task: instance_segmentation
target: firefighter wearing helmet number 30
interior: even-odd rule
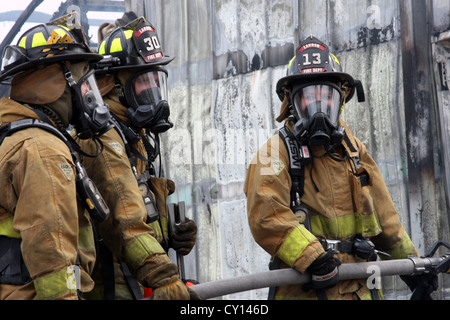
[[[359,100],[363,100],[362,85],[346,73],[342,72],[338,59],[330,53],[327,45],[311,35],[301,42],[288,67],[287,74],[277,82],[277,93],[282,103],[277,121],[285,123],[278,134],[269,139],[252,161],[248,169],[244,189],[247,197],[249,225],[256,242],[272,256],[271,268],[293,268],[301,273],[310,272],[313,281],[305,285],[290,285],[272,288],[269,293],[271,299],[382,299],[382,291],[363,280],[348,280],[338,281],[338,268],[340,264],[388,258],[399,259],[418,254],[416,249],[402,225],[379,169],[362,142],[355,137],[339,116],[344,108],[356,92]],[[429,293],[436,289],[436,276],[430,275],[401,277],[413,290],[420,280],[429,283]]]
[[[88,172],[106,201],[111,211],[110,219],[97,225],[98,232],[105,245],[101,250],[101,255],[106,258],[99,261],[100,266],[94,276],[97,288],[86,298],[93,299],[138,299],[144,296],[144,288],[152,288],[152,299],[186,299],[199,298],[179,277],[177,265],[169,259],[167,252],[170,246],[185,256],[190,252],[195,242],[197,228],[195,222],[188,219],[180,228],[179,238],[173,239],[168,236],[167,211],[167,196],[175,190],[173,181],[157,176],[153,163],[159,153],[159,134],[165,132],[173,126],[169,118],[170,112],[167,97],[167,71],[164,67],[175,58],[164,55],[155,29],[144,17],[138,18],[130,11],[113,24],[104,24],[100,30],[108,30],[106,34],[100,33],[99,53],[105,56],[96,67],[97,81],[104,100],[109,105],[115,127],[100,138],[104,146],[102,153],[96,159],[84,158]],[[95,153],[98,147],[90,141],[78,141],[83,149],[89,153]]]

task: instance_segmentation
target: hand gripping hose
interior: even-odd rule
[[[309,282],[311,277],[308,273],[302,274],[293,269],[288,268],[263,272],[227,279],[219,280],[200,284],[190,287],[203,299],[209,299],[229,294],[268,287],[297,284],[303,284]],[[415,257],[411,257],[404,259],[343,264],[338,267],[339,273],[339,280],[360,279],[366,279],[372,276],[412,275],[427,272],[431,272],[445,261],[449,259],[448,256],[436,257],[438,258],[428,257],[423,258]],[[448,265],[445,271],[448,272]]]

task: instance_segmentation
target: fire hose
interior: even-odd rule
[[[442,241],[438,241],[433,247],[429,254],[424,257],[419,257],[411,256],[405,259],[401,259],[353,263],[342,264],[338,269],[338,280],[363,279],[378,276],[411,275],[421,274],[426,272],[441,273],[449,273],[450,261],[450,254],[443,255],[439,257],[432,257],[440,245],[450,249],[450,245]],[[310,282],[311,276],[307,273],[302,274],[291,268],[274,270],[242,276],[203,283],[190,287],[203,299],[209,299],[234,293],[270,287],[297,284],[302,284]]]

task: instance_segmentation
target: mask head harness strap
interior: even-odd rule
[[[126,106],[128,105],[126,99],[126,98],[123,87],[119,80],[116,73],[115,75],[114,73],[115,89],[116,89],[119,100],[120,101],[122,105]]]

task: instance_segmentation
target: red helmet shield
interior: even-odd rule
[[[154,27],[147,22],[145,22],[136,27],[133,33],[133,40],[138,52],[146,63],[154,63],[159,59],[164,57],[159,39],[156,32]]]

